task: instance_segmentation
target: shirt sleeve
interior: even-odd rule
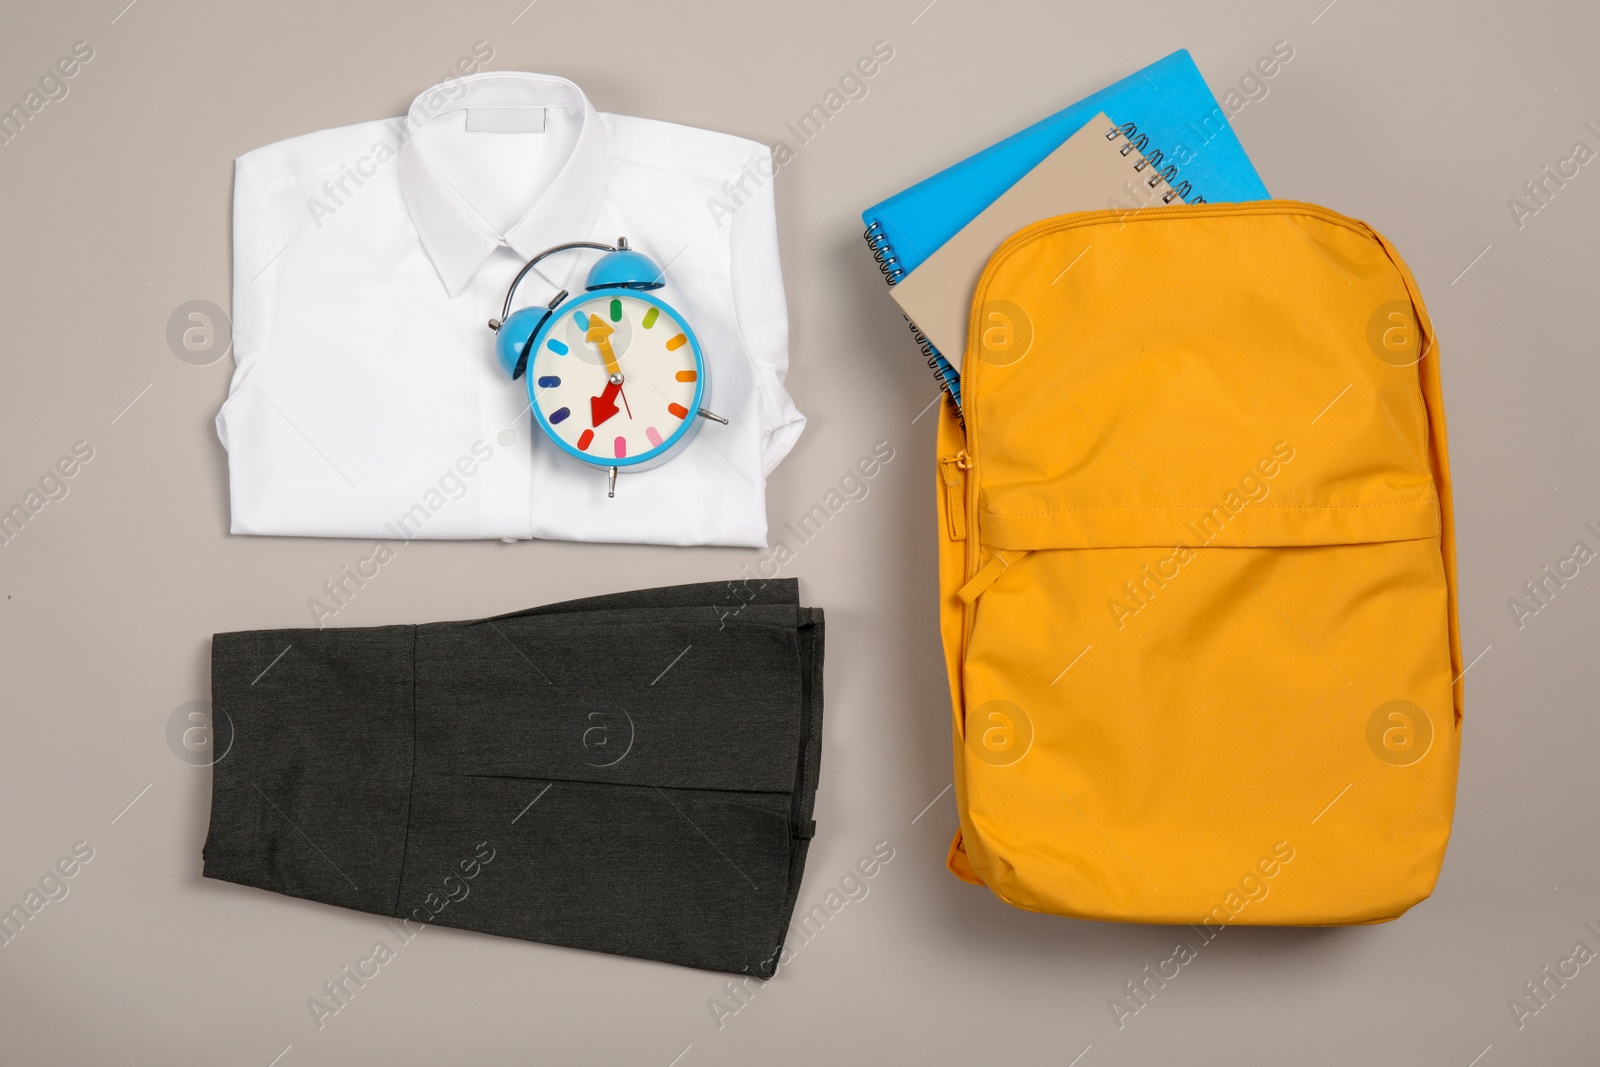
[[[762,422],[762,473],[770,475],[794,445],[807,421],[795,406],[784,386],[789,360],[787,307],[780,263],[773,183],[776,168],[770,149],[760,145],[753,150],[749,166],[761,183],[733,215],[731,239],[732,283],[735,310],[741,335],[753,366]]]

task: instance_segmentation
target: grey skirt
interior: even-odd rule
[[[796,580],[711,583],[613,594],[474,621],[370,628],[270,630],[215,634],[212,647],[213,714],[233,727],[231,746],[215,766],[204,876],[405,920],[762,977],[773,975],[797,894],[810,837],[821,747],[823,612],[799,606]]]

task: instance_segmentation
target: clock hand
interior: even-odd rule
[[[585,335],[585,340],[596,345],[604,362],[605,368],[609,376],[620,376],[621,372],[617,357],[614,352],[610,340],[614,329],[598,315],[590,315],[588,328]]]
[[[608,382],[600,396],[591,398],[591,425],[597,427],[618,413],[616,399],[622,387],[619,382]]]

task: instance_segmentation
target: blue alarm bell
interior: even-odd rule
[[[586,289],[590,291],[607,288],[624,288],[639,291],[661,289],[665,283],[662,271],[650,258],[629,248],[625,238],[620,238],[618,249],[602,257],[591,270],[586,281]]]
[[[564,290],[558,293],[545,308],[522,308],[512,314],[510,307],[516,289],[525,276],[539,262],[553,253],[574,249],[595,249],[607,252],[591,269],[586,280],[586,291],[616,288],[644,291],[660,289],[665,284],[662,270],[647,256],[630,248],[624,236],[613,246],[590,242],[573,242],[552,247],[534,257],[521,269],[512,282],[507,294],[500,319],[490,320],[489,327],[496,332],[496,356],[504,371],[516,380],[525,372],[528,354],[528,343],[552,312],[569,294]]]

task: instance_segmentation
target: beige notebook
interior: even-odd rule
[[[972,297],[986,261],[1007,237],[1034,222],[1059,215],[1084,211],[1139,208],[1181,202],[1161,174],[1104,114],[1097,115],[889,291],[907,315],[958,371],[965,351]]]

